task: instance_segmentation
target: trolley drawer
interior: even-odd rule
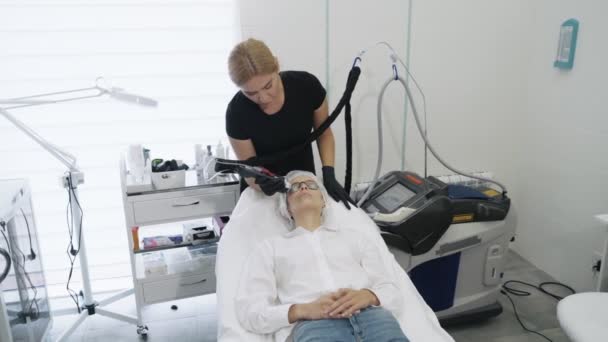
[[[196,275],[184,277],[179,277],[158,281],[142,283],[144,301],[148,304],[202,295],[206,294],[215,293],[216,287],[216,281],[213,269],[212,271]]]
[[[162,221],[167,221],[184,220],[214,215],[221,213],[230,213],[236,204],[237,198],[234,192],[222,192],[218,193],[198,195],[194,196],[171,198],[154,200],[138,201],[133,203],[135,224],[139,225]]]

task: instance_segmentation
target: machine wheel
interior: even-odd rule
[[[137,333],[140,337],[140,338],[144,340],[144,341],[147,340],[148,336],[148,327],[144,325],[142,327],[141,325],[137,327]]]

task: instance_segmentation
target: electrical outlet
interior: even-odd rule
[[[591,269],[595,277],[596,276],[599,274],[600,268],[604,266],[605,265],[601,265],[602,255],[600,252],[594,251],[592,257],[592,265]]]

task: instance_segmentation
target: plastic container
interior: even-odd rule
[[[214,269],[217,250],[217,244],[213,244],[212,246],[204,246],[207,248],[196,249],[200,251],[205,251],[205,253],[192,253],[189,249],[185,248],[176,249],[164,251],[162,253],[166,261],[167,266],[170,273],[199,272],[203,272]]]
[[[152,183],[156,189],[162,190],[163,189],[167,189],[185,187],[185,170],[176,170],[178,171],[156,172],[152,172],[151,177]]]
[[[168,272],[168,267],[166,262],[162,253],[144,253],[143,256],[144,271],[146,275],[166,275]]]
[[[143,238],[143,249],[146,250],[161,247],[178,245],[183,243],[183,237],[180,233],[179,235],[165,236],[157,236],[147,237]]]
[[[128,146],[127,155],[127,168],[129,172],[134,178],[137,183],[142,183],[143,181],[145,170],[145,160],[142,145],[138,144],[133,144]]]

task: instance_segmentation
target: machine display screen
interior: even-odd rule
[[[407,200],[415,195],[415,193],[400,183],[396,183],[382,194],[376,198],[376,201],[383,207],[390,212],[395,211],[403,203]]]

